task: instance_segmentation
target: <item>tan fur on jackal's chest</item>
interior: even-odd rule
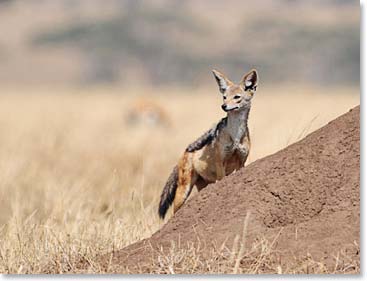
[[[222,162],[226,176],[234,171],[239,169],[243,167],[248,155],[248,151],[250,150],[250,141],[247,133],[237,145],[236,148],[235,142],[230,135],[227,130],[223,130],[219,135],[212,144],[204,147],[200,150],[194,152],[193,160],[193,164],[196,171],[202,178],[209,182],[214,182],[219,180],[217,172],[217,161]],[[247,150],[247,154],[240,153],[239,148]]]

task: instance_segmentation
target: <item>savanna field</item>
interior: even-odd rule
[[[221,108],[221,96],[215,86],[211,88],[197,90],[169,88],[159,89],[146,88],[142,89],[108,88],[78,89],[2,89],[0,98],[0,273],[46,273],[51,263],[60,271],[71,270],[81,257],[93,265],[97,255],[121,248],[143,238],[149,237],[164,224],[158,218],[157,209],[160,193],[171,170],[187,145],[198,137],[225,115]],[[252,147],[247,164],[277,151],[302,138],[360,103],[358,88],[320,88],[281,85],[276,87],[259,87],[252,104],[249,123]],[[142,124],[128,122],[127,115],[138,99],[152,102],[165,112],[165,124]],[[100,272],[96,266],[95,272]]]

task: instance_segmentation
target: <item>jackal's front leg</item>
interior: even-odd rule
[[[242,165],[244,165],[247,159],[249,152],[249,147],[246,145],[239,143],[235,143],[234,146],[239,155],[241,159]]]
[[[221,150],[218,143],[216,143],[215,146],[215,160],[216,174],[217,180],[221,180],[225,175],[225,168],[223,164],[223,159],[222,155]]]

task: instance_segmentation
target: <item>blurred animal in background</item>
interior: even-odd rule
[[[128,126],[136,127],[140,127],[167,128],[171,127],[171,121],[168,114],[162,106],[158,103],[151,100],[145,99],[138,99],[133,102],[130,107],[125,117],[125,121]]]
[[[162,192],[158,210],[159,215],[163,220],[169,207],[173,202],[174,214],[182,206],[189,196],[194,185],[196,186],[199,191],[208,185],[222,179],[222,178],[243,167],[248,157],[250,149],[250,139],[248,125],[248,117],[251,106],[251,101],[257,88],[258,82],[258,72],[254,69],[243,76],[241,80],[238,84],[233,82],[222,73],[216,70],[212,70],[220,91],[222,93],[223,103],[221,107],[228,115],[221,119],[217,124],[188,146],[170,175]]]

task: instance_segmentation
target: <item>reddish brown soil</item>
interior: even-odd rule
[[[360,225],[360,136],[359,120],[360,109],[357,107],[309,135],[302,140],[274,154],[259,160],[203,190],[186,203],[163,227],[150,238],[133,244],[106,257],[106,263],[110,261],[117,272],[119,268],[128,268],[133,272],[137,270],[149,272],[149,267],[158,247],[165,249],[171,246],[171,241],[180,241],[180,245],[200,241],[208,245],[214,243],[220,245],[224,240],[233,241],[234,235],[242,233],[244,219],[248,211],[251,212],[248,230],[249,243],[259,236],[272,240],[275,235],[280,234],[273,247],[274,254],[281,264],[296,262],[310,256],[316,261],[320,261],[330,268],[335,267],[335,258],[340,251],[347,253],[347,259],[359,260],[359,251],[355,244],[359,245]],[[202,254],[206,254],[210,247],[205,247]]]

